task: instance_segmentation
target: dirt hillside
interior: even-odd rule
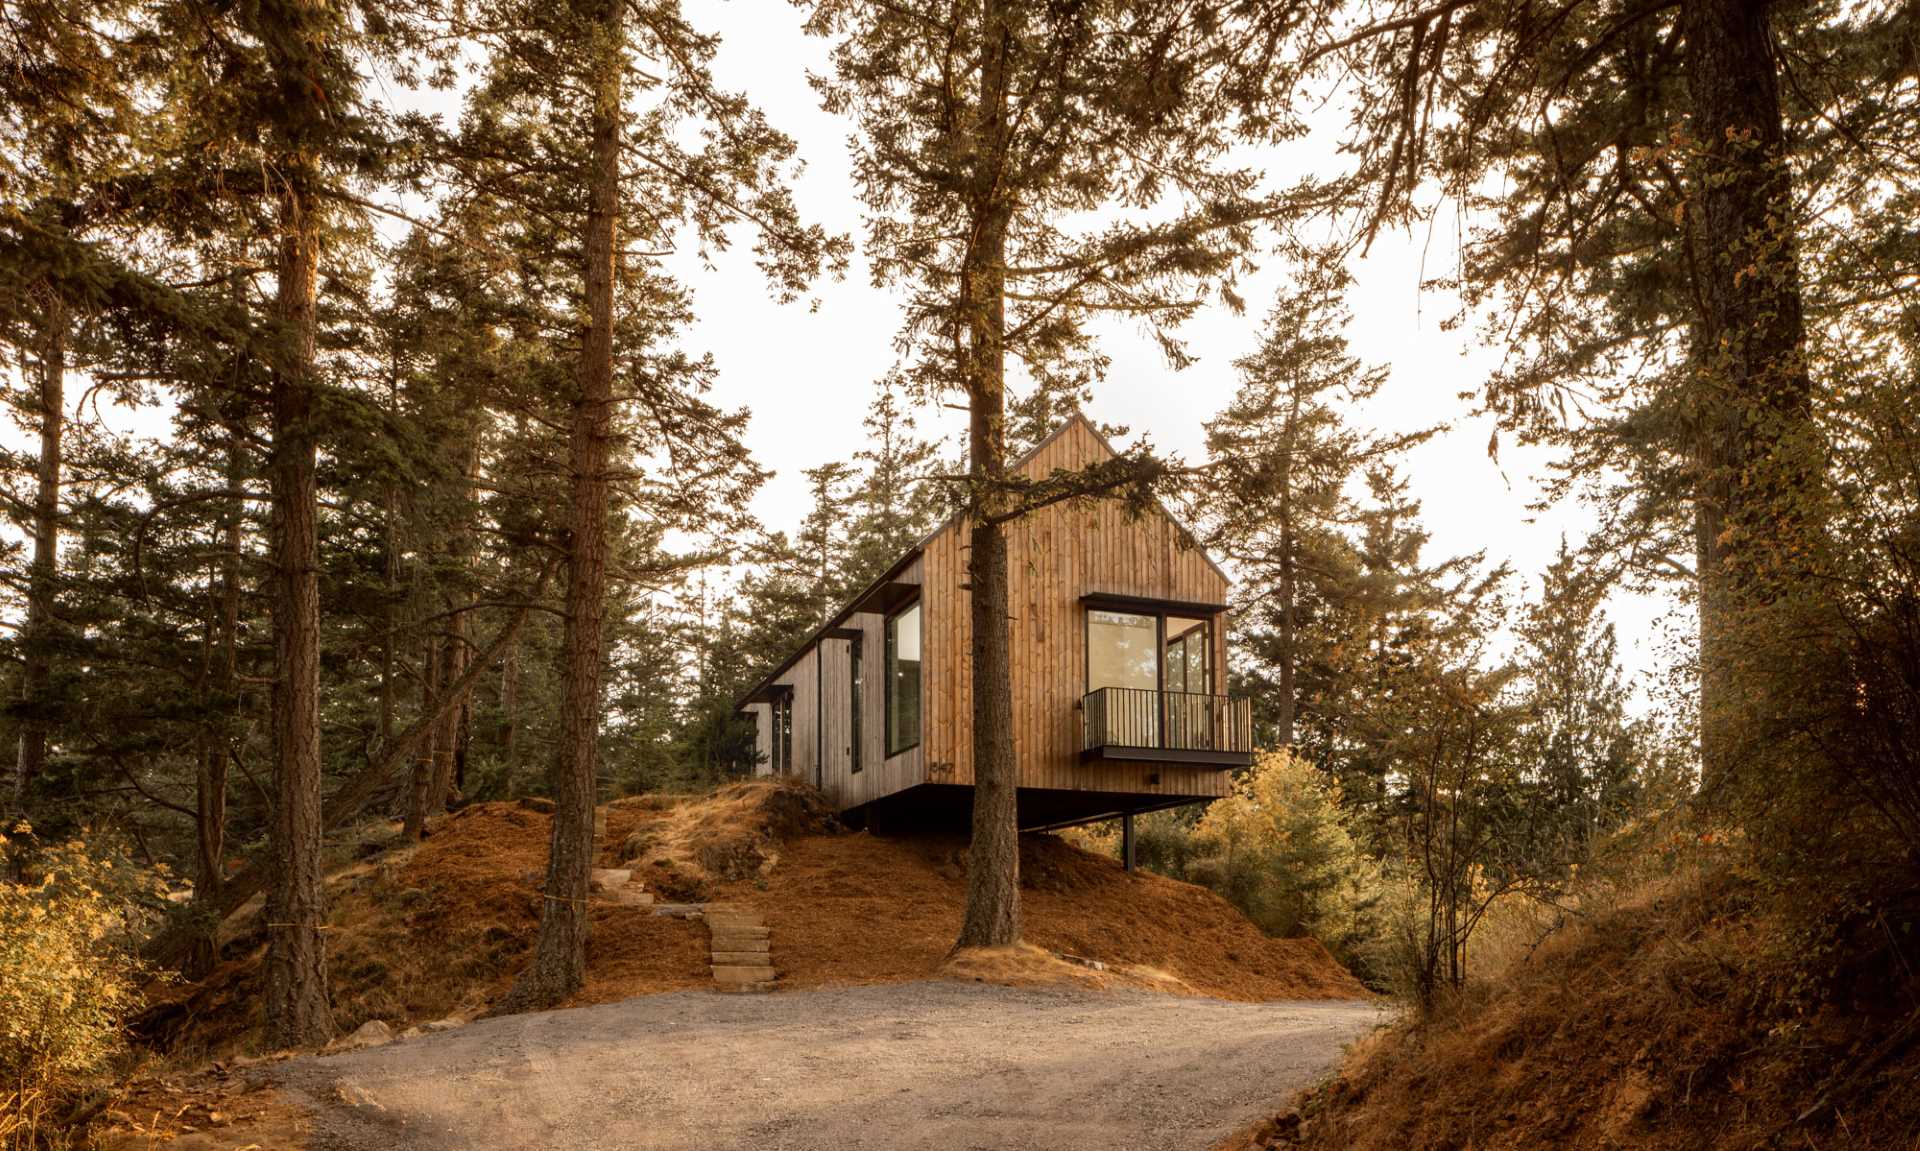
[[[613,802],[602,810],[601,865],[627,867],[662,901],[730,900],[765,910],[782,987],[891,982],[933,977],[1132,985],[1239,1000],[1358,997],[1365,991],[1313,941],[1270,939],[1206,889],[1123,869],[1051,836],[1027,836],[1021,853],[1027,940],[1047,951],[965,957],[943,971],[965,899],[965,843],[957,838],[889,838],[840,832],[816,796],[802,788],[761,783],[731,786],[701,798],[651,797]],[[343,1033],[376,1018],[395,1028],[481,1012],[506,991],[529,952],[536,929],[550,818],[537,804],[493,803],[472,806],[432,825],[424,843],[405,844],[388,824],[366,828],[330,877],[328,943],[337,1023]],[[252,1050],[263,944],[257,912],[230,923],[223,965],[199,984],[160,988],[142,1030],[153,1044],[187,1056],[224,1057]],[[608,903],[594,907],[584,1004],[709,984],[707,936],[702,924]],[[1048,951],[1094,960],[1103,970],[1062,961]]]
[[[1887,962],[1850,971],[1839,956],[1869,951],[1844,945],[1826,949],[1836,964],[1823,993],[1813,996],[1784,960],[1793,952],[1779,926],[1758,909],[1748,882],[1723,872],[1661,883],[1543,946],[1531,959],[1432,1019],[1410,1021],[1358,1044],[1342,1073],[1291,1110],[1221,1145],[1219,1151],[1309,1148],[1325,1151],[1398,1151],[1405,1148],[1472,1148],[1476,1151],[1631,1148],[1661,1151],[1779,1148],[1912,1148],[1920,1145],[1920,989],[1904,959],[1875,947]]]

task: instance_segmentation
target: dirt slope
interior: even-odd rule
[[[897,839],[835,832],[830,815],[811,792],[789,785],[748,784],[695,799],[660,797],[617,801],[603,809],[602,866],[627,866],[660,900],[731,900],[765,909],[783,987],[896,982],[938,976],[958,930],[965,895],[964,842],[951,838]],[[403,844],[392,827],[373,827],[330,878],[328,943],[337,1024],[344,1033],[373,1018],[400,1028],[453,1015],[477,1015],[504,993],[529,952],[536,928],[550,817],[534,807],[492,802],[470,807],[434,824],[423,844]],[[1104,973],[1025,955],[972,957],[947,974],[1003,982],[1065,981],[1146,987],[1242,1000],[1362,997],[1365,991],[1313,941],[1268,939],[1211,891],[1121,868],[1048,835],[1023,844],[1022,872],[1029,942],[1110,965]],[[709,984],[707,937],[701,924],[609,903],[594,907],[584,1004]],[[251,1050],[264,941],[255,915],[235,929],[222,967],[200,984],[157,989],[158,1005],[142,1025],[148,1040],[178,1053],[219,1057]]]
[[[1497,983],[1431,1020],[1409,1022],[1358,1045],[1342,1073],[1291,1110],[1221,1145],[1220,1151],[1302,1147],[1334,1151],[1471,1148],[1477,1151],[1632,1148],[1666,1151],[1776,1148],[1912,1148],[1920,1145],[1920,987],[1900,957],[1879,946],[1826,948],[1825,990],[1815,996],[1790,961],[1809,941],[1791,938],[1761,909],[1748,883],[1725,872],[1656,883],[1638,897],[1549,943]],[[1879,961],[1850,971],[1845,956],[1878,952]]]

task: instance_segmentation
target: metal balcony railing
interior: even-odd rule
[[[1083,699],[1085,750],[1115,757],[1115,749],[1185,753],[1217,753],[1234,761],[1251,760],[1253,738],[1250,700],[1220,695],[1111,687],[1090,691]]]

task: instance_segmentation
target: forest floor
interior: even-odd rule
[[[611,1016],[587,1011],[478,1023],[524,965],[536,933],[550,821],[540,802],[475,804],[433,822],[423,843],[406,843],[395,824],[371,820],[330,841],[327,936],[335,1022],[342,1036],[377,1020],[397,1035],[424,1024],[458,1028],[312,1066],[401,1066],[465,1049],[465,1033],[536,1037],[609,1019],[609,1029],[669,1027],[599,1071],[532,1043],[521,1070],[547,1058],[566,1071],[547,1092],[593,1081],[623,1098],[689,1055],[671,1028],[705,1019],[699,1051],[723,1046],[734,1070],[786,1059],[809,1079],[834,1078],[787,1099],[756,1070],[737,1075],[758,1124],[864,1100],[881,1107],[882,1091],[935,1096],[944,1063],[953,1115],[988,1123],[995,1106],[972,1080],[1003,1066],[1057,1065],[1061,1106],[1102,1106],[1086,1122],[1126,1125],[1136,1095],[1185,1115],[1173,1084],[1187,1084],[1208,1100],[1215,1077],[1232,1104],[1220,1121],[1250,1121],[1335,1059],[1340,1044],[1379,1014],[1378,1002],[1314,940],[1271,939],[1208,889],[1136,872],[1047,834],[1022,837],[1024,948],[949,955],[966,903],[966,837],[943,834],[884,836],[843,831],[813,791],[787,783],[755,782],[707,795],[620,800],[601,808],[600,866],[625,868],[662,902],[723,901],[759,910],[771,930],[778,991],[746,1000],[712,994],[706,926],[605,899],[593,906],[586,986],[568,1008],[619,1007]],[[269,1085],[281,1062],[262,1063],[259,1012],[264,935],[257,904],[223,926],[221,965],[203,981],[155,985],[137,1035],[155,1062],[110,1110],[103,1144],[115,1151],[307,1147],[313,1116]],[[1173,1120],[1160,1146],[1202,1146],[1215,1124]],[[356,1097],[315,1091],[309,1076],[303,1099],[316,1104],[325,1132],[350,1120],[325,1117]],[[421,1098],[491,1079],[451,1068],[441,1084],[422,1071]],[[685,1116],[730,1113],[693,1092],[658,1104]],[[553,1100],[535,1091],[513,1105],[535,1116]],[[980,1027],[963,1019],[965,1003],[988,1005]],[[943,1046],[964,1033],[975,1048]],[[1093,1042],[1079,1052],[1065,1036]]]
[[[722,900],[760,910],[770,928],[780,990],[950,978],[1017,985],[1068,984],[1090,989],[1133,988],[1241,1001],[1364,998],[1368,992],[1312,939],[1269,939],[1222,898],[1203,888],[1135,871],[1046,834],[1022,837],[1024,938],[1042,951],[948,957],[964,912],[966,843],[960,835],[881,836],[840,831],[812,791],[790,785],[759,783],[727,787],[712,796],[623,800],[605,806],[600,865],[627,868],[661,901]],[[537,927],[550,817],[535,805],[479,803],[433,823],[426,841],[411,845],[386,823],[371,823],[338,843],[329,883],[329,965],[336,1026],[343,1035],[375,1019],[398,1033],[416,1024],[481,1016],[508,988],[529,954]],[[257,909],[237,915],[224,930],[223,965],[198,983],[157,986],[139,1032],[146,1044],[183,1064],[257,1055],[263,934]],[[711,986],[705,925],[609,901],[593,907],[586,986],[569,1007]],[[1102,970],[1060,962],[1047,951],[1096,960]]]
[[[929,981],[746,997],[686,992],[564,1011],[498,1018],[369,1050],[279,1063],[273,1077],[313,1114],[312,1147],[326,1151],[432,1151],[443,1148],[800,1149],[1066,1148],[1202,1149],[1279,1104],[1338,1063],[1343,1046],[1381,1019],[1379,1004],[1352,1000],[1254,1004],[1126,991],[1098,993],[1076,988],[1023,988]]]

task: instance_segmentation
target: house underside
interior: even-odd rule
[[[1164,508],[1132,509],[1113,499],[1050,504],[1008,529],[1009,680],[1019,825],[1024,830],[1059,828],[1212,800],[1230,794],[1233,770],[1252,762],[1254,732],[1249,700],[1227,696],[1227,578]],[[958,517],[934,531],[840,609],[738,701],[757,720],[760,773],[792,776],[814,783],[852,824],[881,828],[967,826],[971,812],[973,691],[968,531]],[[1114,452],[1083,417],[1074,417],[1015,469],[1034,481],[1114,459]]]
[[[1022,832],[1048,831],[1211,801],[1215,797],[1204,795],[1181,796],[1145,795],[1132,792],[1075,790],[1022,787],[1017,790],[1018,826]],[[841,813],[847,825],[883,833],[894,830],[967,830],[971,822],[973,789],[970,785],[920,784]]]

